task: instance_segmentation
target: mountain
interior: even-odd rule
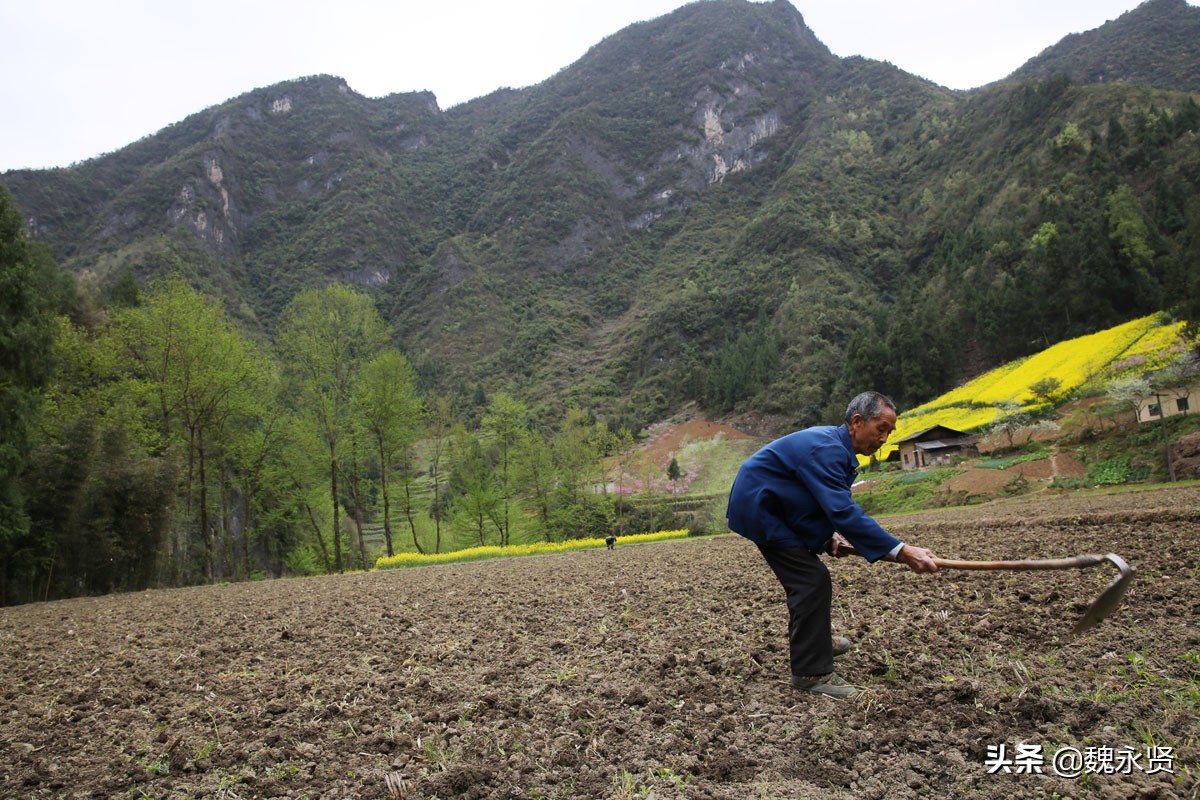
[[[1017,81],[1065,74],[1078,83],[1122,83],[1176,91],[1200,92],[1200,59],[1196,44],[1200,39],[1200,8],[1189,4],[1184,0],[1148,0],[1098,29],[1069,35],[1028,62],[1009,76],[1008,80]]]
[[[226,301],[246,323],[270,335],[279,312],[300,289],[336,280],[370,290],[429,387],[461,395],[507,387],[550,418],[574,402],[635,430],[697,400],[715,414],[759,409],[801,424],[831,418],[848,392],[873,385],[913,405],[996,363],[1156,310],[1166,297],[1190,298],[1186,265],[1200,244],[1200,157],[1194,144],[1200,109],[1187,92],[1155,89],[1200,56],[1200,37],[1130,76],[1132,83],[1089,86],[1060,75],[1012,79],[968,93],[952,92],[877,61],[833,56],[789,1],[703,0],[605,38],[573,64],[534,87],[501,90],[444,111],[428,92],[366,99],[335,76],[314,76],[248,92],[111,154],[66,169],[6,172],[1,178],[26,214],[28,227],[97,298],[130,272],[140,280],[175,272]],[[1134,29],[1144,49],[1175,42],[1172,24],[1180,3],[1152,0],[1074,46],[1071,37],[1038,57],[1051,63],[1059,47],[1073,47],[1072,64],[1116,58]]]

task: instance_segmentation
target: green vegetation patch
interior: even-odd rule
[[[1016,454],[1010,456],[989,458],[981,460],[974,465],[980,468],[1002,470],[1019,464],[1048,458],[1049,454],[1041,447],[1024,453]]]
[[[919,510],[937,505],[936,496],[940,485],[963,470],[948,467],[924,470],[905,471],[883,476],[873,481],[870,490],[856,494],[856,499],[867,512],[874,515]]]

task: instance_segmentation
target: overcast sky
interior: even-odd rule
[[[687,3],[681,0],[231,0],[186,3],[173,0],[1,0],[0,13],[0,169],[64,166],[122,147],[196,112],[259,87],[308,75],[331,74],[343,77],[354,91],[373,97],[419,89],[433,91],[444,109],[504,86],[521,87],[542,81],[580,58],[592,45],[632,23],[661,16]],[[814,33],[838,56],[859,55],[886,61],[950,88],[967,89],[1000,79],[1069,33],[1092,29],[1139,5],[1138,0],[793,0]]]

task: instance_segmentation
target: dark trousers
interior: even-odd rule
[[[832,631],[831,622],[832,582],[827,568],[818,556],[801,547],[784,548],[760,546],[759,550],[785,590],[789,613],[789,647],[791,674],[808,677],[833,673]]]

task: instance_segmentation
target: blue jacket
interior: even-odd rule
[[[729,528],[760,545],[783,547],[802,547],[820,553],[835,531],[841,533],[864,557],[873,562],[885,556],[900,543],[861,508],[852,497],[851,487],[857,472],[857,460],[846,425],[814,427],[792,433],[766,445],[743,463],[732,486],[727,512]]]

